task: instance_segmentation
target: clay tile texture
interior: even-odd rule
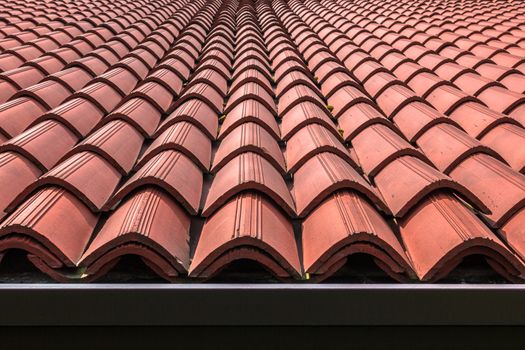
[[[162,0],[0,1],[0,273],[0,283],[35,276],[61,282],[161,281],[174,283],[203,282],[398,282],[494,283],[525,283],[525,5],[516,1],[310,0]]]

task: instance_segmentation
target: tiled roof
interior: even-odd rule
[[[213,280],[239,261],[252,261],[242,280],[250,282],[257,265],[278,281],[326,280],[352,262],[353,255],[363,256],[395,281],[436,281],[448,277],[464,259],[474,255],[487,263],[485,267],[512,282],[525,279],[525,3],[518,1],[199,0],[80,0],[0,0],[0,211],[0,257],[14,250],[22,251],[36,268],[56,281],[96,281],[110,273],[125,256],[139,257],[153,274],[169,281]]]

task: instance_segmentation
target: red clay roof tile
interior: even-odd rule
[[[71,95],[70,99],[79,98],[83,98],[91,102],[97,106],[101,110],[105,113],[108,113],[114,108],[121,102],[122,98],[118,90],[106,83],[102,82],[98,82],[89,85],[75,93],[76,94]]]
[[[263,195],[251,192],[247,192],[236,196],[230,200],[208,219],[204,225],[189,272],[191,277],[210,278],[225,266],[238,259],[248,259],[256,261],[264,266],[274,274],[281,278],[294,277],[299,275],[301,270],[297,248],[290,220],[269,201]]]
[[[369,254],[381,262],[380,267],[385,269],[387,273],[395,278],[400,279],[397,275],[412,274],[411,268],[402,246],[387,223],[368,201],[354,192],[343,191],[333,194],[320,204],[303,222],[302,242],[303,246],[303,259],[306,272],[321,275],[323,279],[336,272],[330,268],[341,260],[345,261],[349,255],[361,253]]]
[[[523,263],[515,257],[481,221],[453,197],[445,194],[435,194],[426,198],[422,204],[404,219],[400,223],[400,233],[416,272],[421,280],[428,281],[436,280],[444,277],[467,255],[478,254],[501,265],[513,275],[523,275]]]
[[[352,145],[359,159],[359,163],[367,175],[372,178],[393,160],[402,156],[413,156],[425,162],[430,163],[424,155],[417,150],[390,128],[382,124],[378,124],[367,127],[352,139]]]
[[[525,149],[521,147],[517,147],[517,145],[521,145],[524,141],[525,135],[525,130],[517,125],[506,123],[496,126],[481,138],[482,143],[499,154],[513,169],[522,173],[525,171]]]
[[[126,183],[122,185],[111,199],[106,205],[106,209],[113,207],[116,203],[124,198],[129,193],[135,189],[147,185],[153,185],[158,186],[164,189],[170,194],[191,214],[196,214],[199,208],[199,204],[202,190],[202,174],[198,166],[182,153],[174,150],[167,150],[157,154],[153,157],[136,172]]]
[[[0,105],[0,131],[6,136],[12,137],[18,135],[40,116],[46,111],[45,107],[36,101],[30,98],[22,97]]]
[[[236,106],[243,101],[248,100],[255,100],[261,103],[265,107],[269,110],[275,115],[277,114],[277,108],[274,101],[273,97],[261,86],[257,83],[253,82],[248,82],[231,94],[228,102],[225,107],[224,113],[228,114]]]
[[[476,154],[469,157],[457,166],[450,174],[452,178],[462,184],[480,198],[492,213],[488,217],[495,226],[500,226],[513,214],[522,207],[525,203],[522,193],[525,189],[525,178],[521,175],[499,161],[485,154]]]
[[[137,163],[137,167],[141,167],[146,162],[159,153],[169,149],[176,150],[183,153],[189,158],[205,172],[209,169],[211,160],[211,140],[194,124],[184,121],[172,125],[166,129],[163,133],[156,137],[149,147],[145,150],[143,155]]]
[[[492,149],[484,146],[478,141],[457,128],[449,124],[442,123],[431,128],[418,138],[417,144],[439,170],[446,174],[448,174],[461,162],[472,154],[480,153],[484,153],[505,162],[501,156]]]
[[[435,125],[442,123],[449,123],[456,124],[454,118],[448,118],[434,109],[427,105],[418,101],[410,103],[401,109],[393,119],[394,122],[402,133],[409,141],[414,142],[426,131]],[[461,125],[459,122],[457,124]]]
[[[92,79],[91,75],[80,67],[75,67],[63,70],[48,76],[45,80],[54,80],[60,82],[68,88],[73,92],[81,89]]]
[[[2,184],[0,193],[1,197],[0,205],[2,212],[2,216],[4,216],[7,207],[22,191],[39,177],[43,172],[33,163],[21,154],[7,151],[0,153],[0,183]]]
[[[101,119],[104,115],[103,111],[94,104],[86,99],[80,98],[73,98],[46,113],[41,115],[36,121],[37,122],[49,119],[57,120],[67,126],[80,137],[86,136]]]
[[[173,100],[173,96],[171,92],[165,87],[161,83],[150,81],[145,83],[134,89],[132,93],[127,96],[126,100],[137,97],[140,97],[146,100],[151,104],[156,107],[159,112],[163,113],[167,112]]]
[[[313,123],[322,125],[332,132],[337,133],[336,127],[332,121],[330,113],[328,109],[321,107],[317,104],[310,101],[305,101],[296,105],[285,115],[281,115],[282,119],[281,130],[283,140],[287,140],[294,134],[306,125],[313,124]]]
[[[30,160],[39,168],[43,171],[51,169],[78,141],[78,137],[69,129],[65,125],[53,120],[46,120],[28,129],[15,137],[0,145],[0,152],[10,151],[18,153]]]
[[[245,100],[232,109],[229,113],[225,115],[225,118],[221,126],[218,137],[220,140],[237,128],[241,124],[250,122],[258,124],[267,131],[275,138],[278,140],[280,139],[279,134],[280,134],[279,127],[271,111],[261,103],[255,100]]]
[[[54,187],[48,187],[39,191],[32,196],[2,222],[0,229],[0,235],[5,236],[18,234],[28,237],[44,246],[47,251],[54,255],[66,266],[73,266],[77,264],[90,238],[98,218],[80,201],[74,195],[63,189]]]
[[[13,96],[13,99],[24,97],[28,97],[33,99],[38,102],[42,105],[49,109],[57,107],[61,103],[68,97],[72,94],[71,93],[68,88],[65,87],[61,84],[55,81],[48,80],[25,89],[18,92]]]
[[[279,99],[279,103],[278,107],[280,115],[286,115],[293,107],[302,102],[308,101],[313,103],[322,108],[326,107],[326,105],[320,97],[308,85],[295,85],[284,95]]]
[[[87,205],[93,211],[99,211],[112,194],[120,179],[120,175],[114,167],[102,157],[91,152],[81,152],[73,155],[69,158],[56,166],[50,171],[41,176],[39,180],[30,185],[12,204],[13,205],[35,189],[53,184],[64,188],[73,193]]]
[[[223,99],[222,95],[210,85],[205,83],[198,83],[183,91],[183,92],[173,107],[176,108],[183,104],[185,102],[192,99],[197,99],[205,103],[212,109],[214,114],[220,114],[223,109]]]
[[[220,145],[215,154],[211,171],[215,173],[231,160],[238,155],[245,152],[250,152],[257,153],[273,165],[272,166],[284,174],[286,170],[283,154],[277,142],[274,137],[258,124],[249,122],[241,124],[222,139]]]
[[[294,173],[308,160],[315,155],[324,152],[330,152],[335,154],[345,160],[353,166],[357,167],[351,158],[349,153],[344,147],[340,139],[335,134],[319,124],[310,124],[303,127],[299,130],[287,141],[286,156],[288,172]]]
[[[81,266],[87,267],[87,274],[95,274],[98,269],[123,255],[136,254],[162,269],[165,259],[176,276],[185,272],[189,265],[189,234],[190,220],[188,214],[182,209],[165,193],[157,189],[145,188],[130,197],[116,209],[84,253],[80,262]],[[100,263],[100,259],[106,259],[105,263]],[[148,255],[143,250],[152,252]],[[136,247],[132,252],[130,246]],[[126,249],[117,250],[121,247],[126,247]]]
[[[221,168],[216,175],[210,188],[203,210],[202,215],[208,217],[229,199],[238,193],[245,190],[259,191],[271,197],[288,215],[295,216],[295,206],[291,195],[283,178],[277,169],[268,161],[257,153],[249,152],[245,152],[235,157]]]
[[[69,152],[65,157],[67,157],[78,152],[89,151],[100,155],[116,169],[125,175],[131,170],[137,158],[143,142],[143,136],[131,125],[121,120],[116,120],[108,123],[101,127],[86,138]]]
[[[0,75],[1,79],[5,80],[11,83],[17,90],[20,89],[26,88],[37,83],[44,78],[43,72],[38,69],[34,67],[28,66],[18,68],[5,72]],[[5,100],[1,101],[5,103]]]
[[[335,154],[326,152],[315,155],[311,158],[300,167],[294,175],[294,195],[296,203],[297,213],[300,217],[304,217],[323,200],[332,193],[343,188],[352,189],[362,194],[385,211],[389,211],[375,191],[365,180],[347,161]]]

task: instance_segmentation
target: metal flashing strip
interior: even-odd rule
[[[60,284],[0,284],[0,325],[39,326],[84,325],[100,326],[109,325],[217,326],[238,325],[291,325],[318,326],[339,325],[348,326],[357,325],[396,326],[411,325],[525,325],[525,285],[447,285],[377,284],[318,285],[280,284],[87,284],[68,285]]]

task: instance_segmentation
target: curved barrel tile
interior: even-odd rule
[[[413,264],[414,269],[420,279],[424,281],[435,281],[445,276],[457,266],[464,257],[471,255],[480,255],[495,261],[511,275],[522,276],[524,272],[523,262],[518,259],[473,213],[466,208],[455,198],[446,194],[434,194],[429,196],[412,212],[400,222],[400,233]]]
[[[201,168],[204,173],[209,169],[211,158],[211,141],[198,127],[191,123],[185,121],[181,121],[170,126],[151,143],[137,163],[136,167],[139,168],[157,154],[166,150],[172,149],[182,152]]]
[[[522,208],[525,203],[525,179],[523,175],[513,170],[499,161],[485,154],[476,154],[469,157],[461,163],[450,173],[450,177],[470,190],[487,206],[491,213],[486,216],[494,226],[498,227],[505,223],[516,211]]]
[[[63,265],[71,267],[76,265],[90,239],[98,218],[74,195],[63,189],[55,187],[47,187],[40,190],[19,206],[19,208],[7,217],[0,226],[0,237],[6,237],[13,235],[22,235],[30,238],[45,247],[45,249],[58,258]],[[33,253],[30,249],[27,250]]]
[[[106,124],[86,138],[69,152],[64,158],[79,152],[89,151],[100,155],[124,176],[131,170],[137,158],[143,142],[144,138],[133,126],[121,120],[116,120]]]
[[[105,210],[113,207],[126,196],[134,190],[141,187],[150,185],[157,186],[163,189],[179,202],[192,216],[198,212],[203,180],[202,173],[196,164],[182,153],[174,150],[167,150],[157,154],[147,162],[125,183],[121,186],[105,206]]]
[[[162,190],[151,188],[146,188],[131,196],[112,213],[83,255],[79,265],[87,268],[87,274],[95,274],[107,264],[113,263],[122,256],[135,253],[145,259],[158,266],[163,266],[167,261],[169,266],[167,275],[172,275],[173,269],[177,275],[185,273],[189,265],[189,235],[190,219],[187,213]]]
[[[471,191],[468,187],[454,177],[450,178],[423,162],[417,158],[410,156],[403,156],[394,160],[387,165],[375,176],[374,181],[386,203],[396,217],[403,217],[408,211],[429,194],[437,190],[452,191],[462,196],[471,204],[483,212],[490,213],[490,210],[483,200],[481,196],[476,196],[476,192]]]
[[[354,192],[342,191],[333,194],[322,202],[303,222],[302,236],[303,252],[303,260],[305,271],[313,275],[321,275],[323,279],[336,272],[331,267],[341,261],[345,262],[349,255],[357,253],[365,253],[383,262],[380,267],[386,266],[385,272],[398,280],[398,275],[413,275],[409,261],[402,246],[388,224],[367,200]]]
[[[100,211],[115,189],[121,178],[121,174],[108,162],[102,157],[96,154],[89,152],[81,152],[73,155],[69,158],[56,166],[51,170],[43,175],[36,181],[32,183],[21,192],[9,206],[8,210],[11,210],[23,201],[31,193],[40,188],[53,185],[61,187],[69,191],[79,198],[84,204],[94,212]]]
[[[215,176],[210,188],[202,213],[203,217],[208,217],[233,196],[243,191],[250,190],[264,193],[274,200],[281,208],[291,216],[295,216],[295,206],[292,197],[282,176],[277,169],[272,166],[271,163],[258,154],[250,152],[246,152],[239,155],[226,164],[221,169]]]
[[[223,166],[238,155],[245,152],[252,152],[260,155],[273,165],[272,166],[284,174],[286,166],[283,155],[276,140],[263,128],[259,124],[253,123],[244,123],[236,128],[223,138],[217,151],[215,154],[213,164],[211,171],[215,173],[220,170]]]
[[[279,278],[300,277],[301,269],[297,247],[290,220],[261,194],[249,191],[235,196],[214,213],[204,224],[190,268],[189,273],[191,277],[210,278],[221,269],[235,260],[246,259],[257,261]]]
[[[311,158],[298,169],[294,175],[294,189],[293,191],[296,203],[297,213],[299,217],[305,217],[310,212],[327,197],[332,193],[342,189],[352,189],[361,193],[385,212],[389,211],[371,185],[354,169],[344,160],[338,156],[332,153],[325,152],[316,155]]]

